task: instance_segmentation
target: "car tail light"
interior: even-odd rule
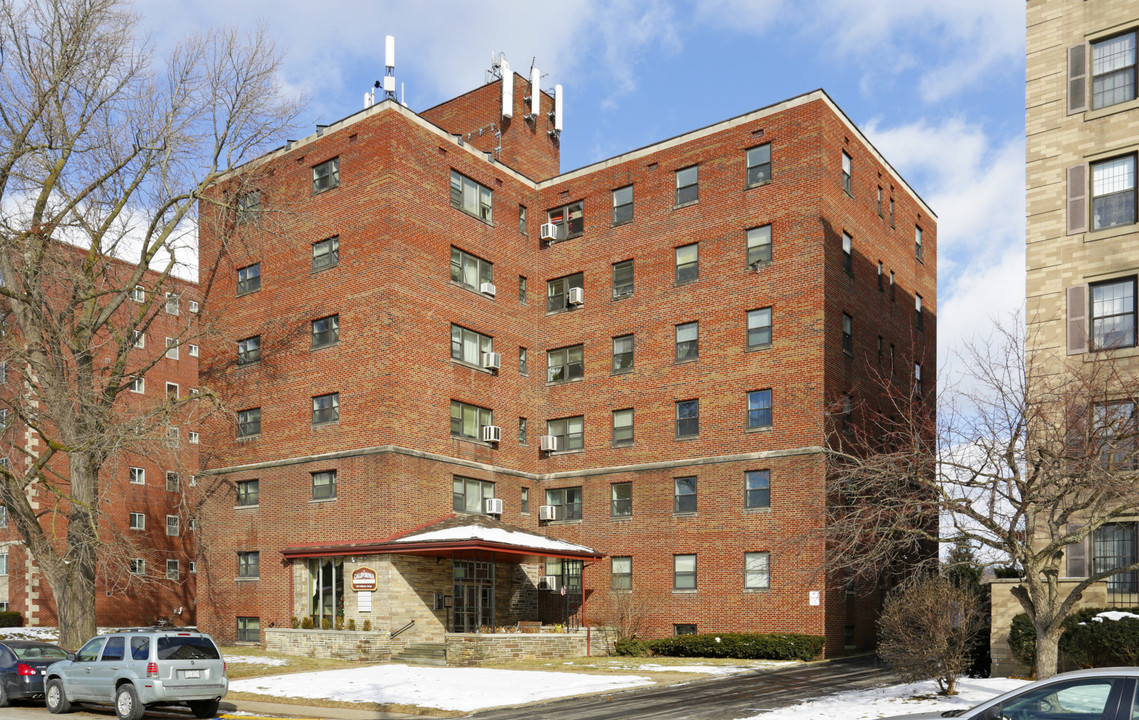
[[[23,663],[19,663],[17,667],[18,675],[23,676],[34,676],[38,674],[38,671],[34,668],[28,665]]]
[[[158,668],[156,662],[149,662],[147,666],[146,675],[149,678],[158,678]]]

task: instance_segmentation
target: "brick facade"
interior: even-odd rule
[[[520,113],[527,82],[514,76],[515,115],[509,124],[498,118],[498,82],[418,115],[390,101],[380,103],[260,160],[253,166],[274,231],[247,225],[223,236],[202,223],[202,266],[219,266],[209,318],[222,337],[204,350],[202,382],[223,395],[232,411],[260,408],[260,434],[239,440],[233,418],[213,424],[203,463],[204,490],[200,622],[221,639],[234,637],[235,617],[257,617],[261,628],[287,627],[298,603],[298,567],[280,555],[287,544],[388,539],[452,513],[452,477],[489,481],[504,505],[501,521],[592,548],[608,556],[631,556],[633,595],[651,604],[643,635],[671,635],[674,624],[695,624],[699,631],[789,631],[826,634],[830,653],[873,644],[876,600],[854,599],[823,581],[820,529],[825,508],[822,450],[829,406],[845,393],[869,398],[878,342],[895,347],[898,377],[909,379],[914,361],[924,363],[924,382],[936,386],[936,219],[922,202],[823,92],[818,91],[558,176],[556,141]],[[529,569],[529,596],[507,601],[553,623],[564,613],[593,625],[605,622],[609,607],[610,559],[584,567],[585,606],[562,607],[552,592],[535,590]],[[496,444],[452,436],[448,426],[452,401],[490,409],[503,438]],[[502,368],[490,371],[450,357],[452,325],[491,337]],[[494,296],[449,279],[452,248],[493,264]],[[539,240],[548,209],[584,202],[582,236],[551,244]],[[492,222],[451,205],[452,171],[493,192]],[[583,449],[546,453],[539,448],[548,420],[584,417]],[[581,487],[581,520],[538,521],[548,490]],[[582,273],[584,305],[563,311],[547,306],[547,281]],[[547,382],[547,352],[582,345],[583,373],[568,382]],[[744,590],[744,552],[770,552],[770,589]],[[771,181],[746,187],[745,150],[769,142]],[[770,470],[770,508],[745,508],[745,472]],[[772,227],[772,259],[754,268],[747,264],[746,229]],[[748,350],[747,312],[772,307],[772,343]],[[771,389],[771,426],[748,429],[747,393]],[[698,322],[699,358],[677,362],[676,325]],[[699,430],[693,437],[677,437],[676,402],[699,399]],[[674,591],[674,556],[696,554],[696,591]],[[337,313],[339,342],[313,350],[309,323]],[[676,170],[698,165],[698,200],[676,206]],[[677,282],[676,247],[699,243],[698,278]],[[338,157],[340,186],[313,195],[313,166]],[[339,421],[313,425],[312,397],[339,392]],[[313,271],[311,245],[335,235],[340,259],[335,267]],[[696,512],[674,512],[675,479],[696,476]],[[634,334],[633,370],[613,371],[612,338]],[[634,409],[633,443],[612,442],[612,411]],[[633,220],[614,225],[612,190],[633,186]],[[336,498],[313,501],[312,472],[337,471]],[[611,485],[632,483],[632,515],[611,517]],[[260,552],[260,577],[235,583],[237,552]],[[614,298],[613,264],[633,259],[633,293]],[[235,343],[259,334],[261,361],[237,368]],[[257,507],[235,507],[235,482],[257,479],[261,493]],[[237,269],[260,263],[260,290],[237,297]],[[492,124],[502,133],[500,156],[481,140],[455,137]],[[444,563],[442,576],[407,583],[423,603],[451,571]],[[843,352],[843,313],[854,319],[852,352]],[[842,153],[853,158],[851,194],[843,190]],[[915,330],[914,294],[923,297],[923,331]],[[849,273],[843,258],[843,233],[854,238]],[[915,259],[914,227],[923,230],[923,261]],[[879,262],[896,287],[877,284]],[[519,205],[527,208],[526,227],[519,227]]]

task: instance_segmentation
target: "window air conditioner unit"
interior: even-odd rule
[[[496,287],[493,283],[487,282],[483,282],[480,286],[480,292],[491,296],[495,296],[496,292]]]
[[[556,520],[556,506],[548,505],[541,505],[539,508],[539,520],[548,521]]]
[[[540,576],[539,581],[539,589],[553,591],[558,591],[560,584],[560,577],[555,575],[546,575],[544,576]]]
[[[570,287],[568,293],[568,303],[571,305],[580,306],[584,304],[584,293],[583,288],[577,287]]]
[[[484,500],[484,509],[486,514],[495,514],[499,515],[503,514],[504,505],[502,499],[496,498],[488,498]]]
[[[499,353],[491,352],[484,352],[482,355],[482,364],[485,369],[499,370],[501,366],[501,356]]]
[[[543,223],[540,227],[540,239],[544,241],[553,242],[557,241],[557,226],[552,223]]]
[[[481,437],[484,442],[492,442],[496,443],[501,441],[501,428],[497,426],[490,425],[481,427]]]
[[[558,448],[557,436],[545,435],[540,437],[540,448],[542,451],[551,452],[556,451]]]

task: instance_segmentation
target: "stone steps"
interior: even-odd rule
[[[447,666],[446,651],[446,645],[442,643],[419,643],[409,645],[408,647],[392,656],[392,662],[422,665]]]

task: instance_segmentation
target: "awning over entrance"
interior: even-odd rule
[[[384,540],[331,542],[327,543],[290,545],[281,550],[285,557],[292,558],[379,554],[408,554],[442,556],[450,556],[457,551],[477,550],[493,552],[497,555],[513,556],[518,562],[535,562],[542,558],[597,560],[606,556],[586,546],[544,536],[519,527],[504,523],[484,515],[455,515]]]

